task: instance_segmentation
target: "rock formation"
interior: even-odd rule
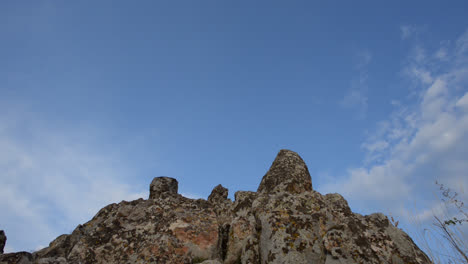
[[[157,177],[155,178],[154,178],[150,185],[150,192],[149,199],[155,199],[163,197],[172,196],[176,196],[178,193],[178,181],[175,179],[168,177]]]
[[[3,254],[4,251],[4,247],[6,243],[7,238],[4,231],[2,230],[0,230],[0,254]]]
[[[263,177],[257,192],[271,194],[275,192],[302,193],[306,191],[312,191],[312,181],[307,167],[305,163],[297,153],[287,150],[280,150],[280,151],[266,175]]]
[[[305,263],[329,264],[348,263],[430,263],[428,257],[418,248],[407,234],[390,223],[387,217],[379,213],[363,216],[351,211],[345,199],[339,194],[322,195],[312,189],[312,181],[306,165],[296,152],[281,150],[269,170],[263,178],[257,192],[237,191],[234,203],[228,197],[228,190],[220,185],[214,188],[208,199],[190,199],[177,194],[178,182],[174,179],[166,177],[155,178],[150,185],[150,196],[148,200],[141,199],[129,202],[125,201],[104,207],[88,222],[79,226],[70,234],[62,235],[52,241],[48,247],[31,254],[23,252],[0,255],[0,263],[185,263],[223,264]]]

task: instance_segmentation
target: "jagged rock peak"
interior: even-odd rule
[[[279,152],[269,170],[263,178],[257,191],[260,193],[272,193],[281,191],[285,191],[291,193],[300,193],[312,190],[312,181],[307,167],[305,163],[297,153],[290,150],[282,149]]]
[[[4,231],[2,230],[0,230],[0,254],[3,254],[4,250],[4,245],[5,247],[7,237],[6,236]]]
[[[152,181],[150,185],[150,192],[149,199],[152,199],[163,198],[167,196],[173,196],[178,194],[178,182],[176,179],[168,177],[155,177]]]
[[[227,199],[228,195],[228,189],[227,189],[220,184],[215,187],[214,188],[208,198],[208,201],[215,203],[219,201],[223,201]]]

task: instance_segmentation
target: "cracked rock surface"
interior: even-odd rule
[[[77,227],[72,233],[57,237],[48,247],[33,253],[21,252],[0,255],[0,263],[40,263],[44,264],[87,263],[214,263],[224,264],[305,263],[330,264],[351,263],[430,263],[429,259],[414,243],[406,233],[392,225],[386,216],[379,213],[364,216],[352,212],[344,198],[338,194],[323,195],[313,190],[311,178],[306,165],[297,153],[287,150],[281,150],[261,182],[257,192],[241,191],[236,192],[234,202],[228,199],[228,190],[220,185],[216,186],[207,200],[201,199],[195,200],[178,195],[178,181],[168,177],[155,177],[150,186],[150,197],[129,202],[125,201],[102,208],[90,221]]]

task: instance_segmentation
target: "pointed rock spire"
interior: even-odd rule
[[[283,191],[294,193],[300,193],[312,190],[312,181],[307,166],[300,156],[295,152],[283,149],[284,150],[280,150],[269,170],[263,178],[257,191],[260,193],[271,193]]]
[[[227,200],[228,194],[228,189],[219,184],[214,188],[208,198],[208,201],[215,203],[220,201],[224,201]]]

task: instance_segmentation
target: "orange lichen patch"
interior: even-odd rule
[[[155,245],[155,246],[150,247],[150,252],[154,255],[158,255],[160,251],[160,250],[159,246]]]
[[[177,220],[177,221],[171,224],[169,228],[171,230],[178,240],[185,244],[190,243],[197,245],[200,249],[204,250],[208,248],[217,244],[218,236],[218,227],[214,224],[210,224],[198,223],[198,226],[194,226],[195,223],[189,224],[181,220]]]
[[[202,233],[196,235],[190,239],[193,243],[197,245],[202,249],[207,249],[208,247],[215,246],[217,242],[218,238],[218,230],[213,230],[213,229],[207,232],[200,232]]]
[[[181,248],[177,248],[175,249],[175,253],[178,255],[183,255],[187,254],[187,253],[189,249],[188,247],[184,246]]]
[[[252,232],[252,228],[249,223],[245,220],[241,220],[236,222],[232,224],[233,235],[235,234],[239,239],[243,239],[250,235]]]

